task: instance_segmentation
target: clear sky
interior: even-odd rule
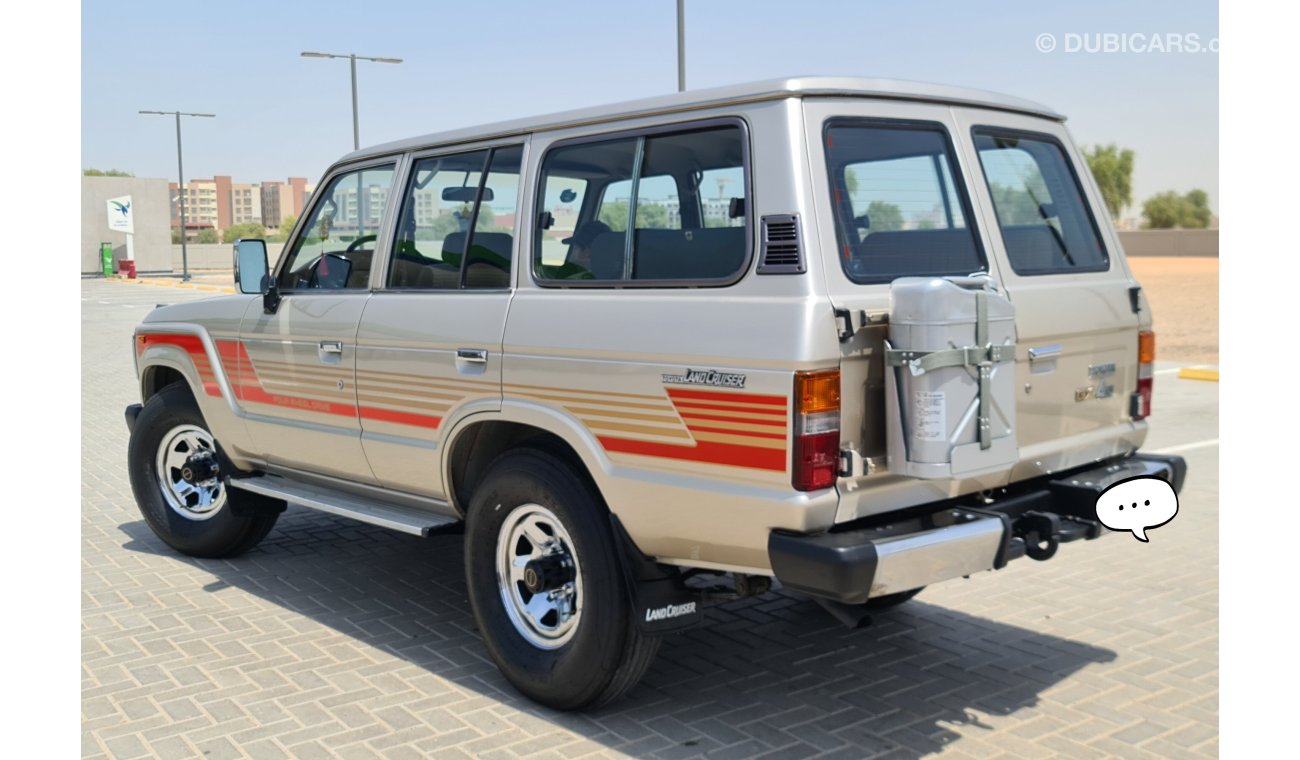
[[[176,178],[174,121],[136,113],[142,109],[214,112],[217,119],[187,119],[183,125],[187,177],[231,174],[238,183],[305,175],[315,182],[327,165],[352,148],[348,61],[300,58],[304,49],[403,58],[402,65],[358,63],[362,146],[429,132],[671,92],[676,88],[675,0],[598,0],[463,2],[166,2],[139,0],[129,3],[89,2],[82,6],[82,166],[128,170],[139,176]],[[1134,207],[1124,215],[1137,217],[1142,200],[1159,191],[1204,188],[1218,210],[1218,53],[1132,52],[1067,52],[1067,47],[1096,46],[1098,33],[1137,34],[1140,48],[1154,35],[1199,34],[1201,47],[1219,36],[1217,3],[1200,0],[1141,2],[1106,0],[1065,4],[1008,0],[998,3],[687,0],[687,85],[690,89],[799,74],[836,74],[916,80],[990,89],[1040,101],[1067,115],[1075,140],[1082,144],[1115,142],[1135,150]],[[1043,33],[1054,35],[1056,50],[1041,53],[1036,44]]]

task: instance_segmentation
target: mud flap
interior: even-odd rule
[[[626,532],[617,517],[610,514],[611,526],[617,542],[626,587],[636,625],[643,633],[658,635],[683,631],[703,622],[703,593],[686,587],[673,569],[666,569],[642,553]]]

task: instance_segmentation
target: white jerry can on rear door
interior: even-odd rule
[[[1019,459],[1015,433],[1015,323],[1013,306],[988,275],[964,277],[938,278],[901,278],[892,282],[890,295],[889,338],[886,342],[886,407],[888,470],[895,474],[928,479],[955,479],[982,475],[1011,468]]]

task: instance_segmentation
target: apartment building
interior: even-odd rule
[[[286,182],[274,181],[265,181],[260,184],[262,222],[267,228],[278,229],[286,216],[300,217],[303,212],[315,185],[309,185],[306,178],[298,177],[289,177]]]

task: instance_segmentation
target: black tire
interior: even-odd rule
[[[643,634],[635,624],[606,507],[594,488],[563,460],[547,452],[533,449],[518,449],[504,453],[492,464],[471,499],[466,519],[465,548],[467,584],[473,614],[490,655],[507,679],[522,693],[537,702],[561,710],[598,707],[617,699],[639,681],[659,649],[660,637]],[[558,554],[576,561],[577,571],[567,576],[580,589],[574,603],[578,611],[567,640],[545,641],[546,649],[528,639],[544,636],[511,619],[522,614],[516,605],[512,614],[509,593],[528,594],[523,582],[512,583],[498,573],[498,541],[505,528],[507,539],[523,514],[536,513],[535,506],[547,513],[537,519],[557,518],[564,535],[555,530],[549,535],[570,539],[556,544]],[[518,543],[506,551],[514,557]]]
[[[215,442],[210,443],[219,469],[216,478],[218,485],[205,489],[218,495],[209,501],[214,505],[208,513],[187,510],[196,517],[182,516],[183,501],[172,492],[172,498],[182,502],[181,508],[171,505],[159,470],[160,447],[176,438],[175,433],[184,429],[206,433],[206,440],[211,442],[211,434],[188,387],[181,382],[165,388],[145,403],[137,418],[128,446],[129,477],[137,504],[148,525],[159,538],[176,550],[193,557],[222,558],[237,556],[256,546],[271,530],[284,506],[282,502],[228,487],[220,480],[231,473],[231,467]]]
[[[926,588],[922,587],[911,590],[872,598],[863,604],[864,608],[870,611],[880,611],[892,608],[902,604],[913,598]]]

